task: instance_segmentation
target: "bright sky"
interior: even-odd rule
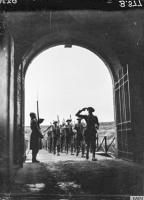
[[[93,53],[87,49],[76,46],[72,46],[72,48],[66,48],[62,45],[59,46],[53,47],[43,52],[36,57],[30,64],[26,74],[25,85],[25,124],[29,125],[30,121],[29,114],[31,112],[36,112],[36,102],[38,97],[39,103],[39,107],[40,117],[45,119],[42,125],[46,125],[55,120],[57,120],[57,116],[59,116],[60,121],[68,119],[71,115],[72,119],[76,121],[75,113],[82,108],[91,106],[95,108],[95,112],[94,114],[98,116],[100,122],[109,121],[114,121],[113,100],[112,79],[109,72],[107,67],[101,59]]]

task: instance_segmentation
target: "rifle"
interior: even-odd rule
[[[40,129],[39,116],[39,104],[37,99],[37,114],[38,126]]]
[[[58,114],[57,117],[58,125],[60,125],[60,121],[59,116]]]
[[[39,103],[37,99],[37,114],[38,126],[40,129],[40,124],[45,120],[41,118],[39,118]]]

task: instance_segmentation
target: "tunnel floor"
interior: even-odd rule
[[[114,159],[105,157],[104,156],[96,155],[97,161],[86,160],[85,158],[77,157],[74,155],[67,155],[64,153],[59,156],[48,153],[46,150],[41,150],[38,155],[38,160],[42,162],[38,163],[31,163],[31,152],[29,153],[26,161],[24,164],[23,168],[19,169],[15,177],[14,182],[12,185],[11,192],[14,194],[31,195],[37,197],[43,197],[44,200],[44,196],[49,195],[52,197],[61,197],[58,199],[68,199],[63,197],[67,196],[71,197],[74,196],[85,197],[91,195],[91,198],[96,195],[122,195],[126,196],[133,195],[143,195],[144,189],[143,183],[144,181],[144,168],[136,164],[118,159]]]

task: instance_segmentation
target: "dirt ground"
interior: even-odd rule
[[[11,189],[12,194],[21,195],[27,199],[29,195],[35,199],[59,199],[63,200],[76,198],[81,199],[112,199],[112,197],[115,197],[124,199],[129,198],[130,195],[144,195],[144,168],[133,163],[117,159],[108,158],[103,156],[97,155],[97,161],[86,160],[85,158],[77,157],[74,155],[67,155],[64,153],[59,156],[48,153],[46,150],[42,150],[39,152],[38,159],[42,162],[38,163],[31,163],[31,151],[28,155],[26,162],[23,167],[17,173],[15,177],[14,182]]]

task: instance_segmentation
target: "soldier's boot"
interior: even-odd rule
[[[92,155],[93,153],[92,157],[92,161],[97,161],[97,159],[95,157],[95,148],[96,150],[95,146],[93,147],[92,148]]]
[[[37,159],[32,159],[32,162],[35,163],[39,163],[41,161],[35,160]]]
[[[92,161],[97,161],[97,160],[93,154]]]
[[[33,151],[32,154],[32,162],[34,163],[38,163],[40,162],[36,159],[37,155],[38,152]]]

